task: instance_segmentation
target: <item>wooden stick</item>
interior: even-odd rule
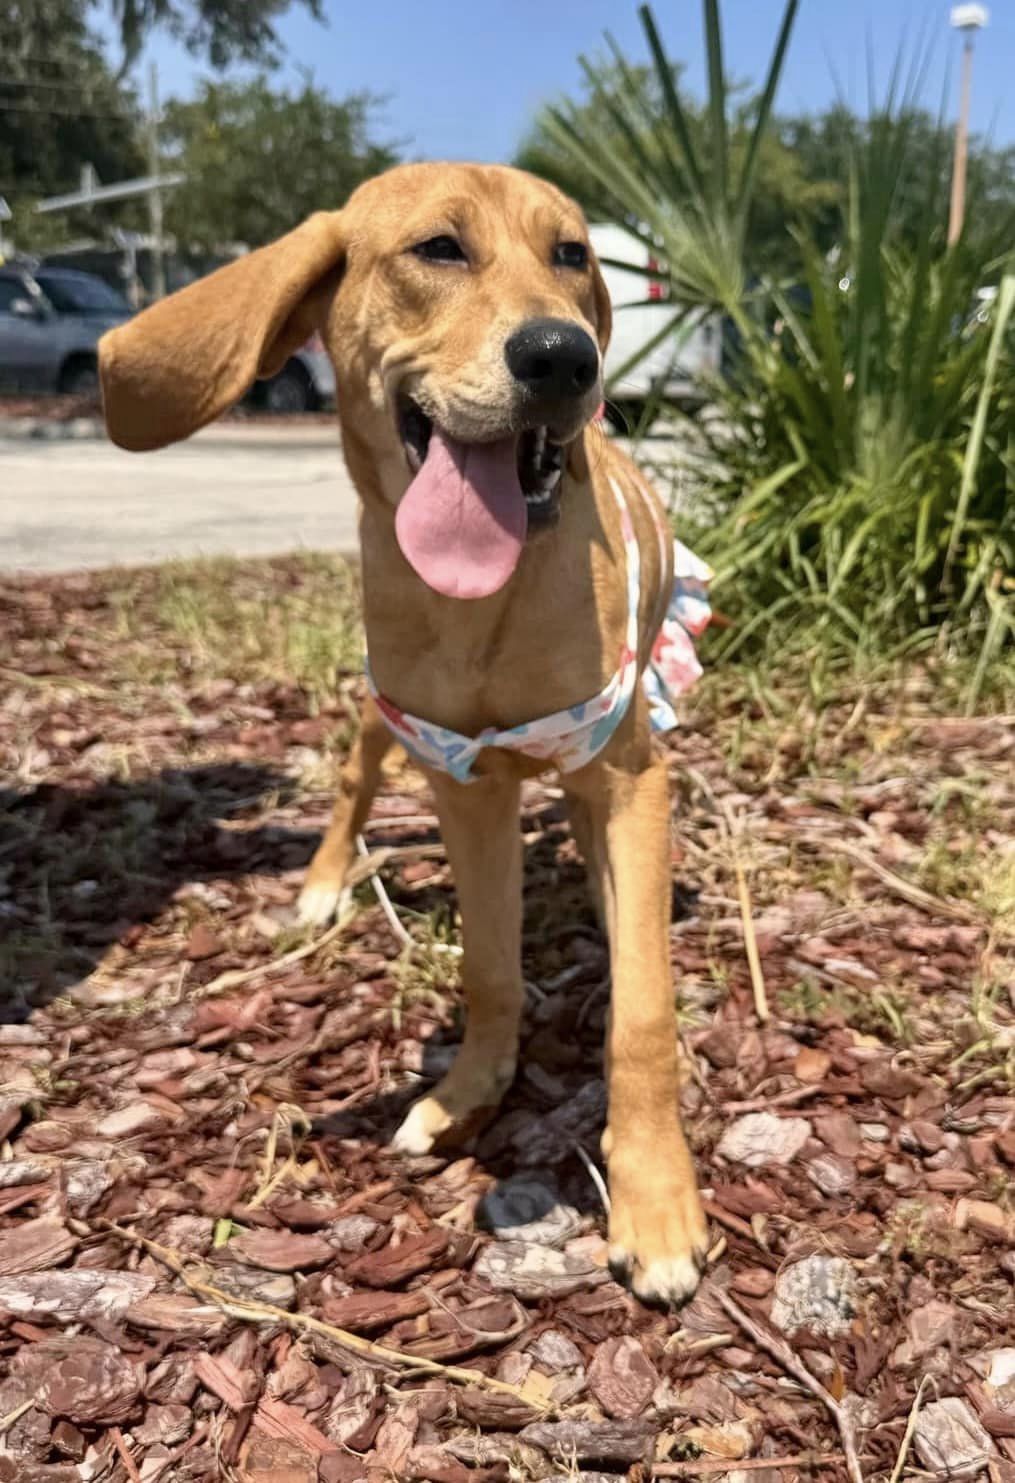
[[[463,1385],[476,1386],[509,1396],[535,1410],[550,1411],[552,1407],[531,1397],[520,1387],[501,1382],[480,1372],[442,1363],[416,1355],[408,1355],[378,1344],[301,1312],[291,1312],[271,1305],[237,1297],[192,1274],[179,1254],[175,1251],[105,1219],[100,1219],[97,1224],[149,1252],[175,1273],[194,1294],[205,1299],[240,1321],[259,1323],[274,1323],[320,1335],[329,1341],[377,1363],[425,1374],[439,1375]]]
[[[261,976],[286,968],[299,961],[310,956],[336,938],[347,927],[349,918],[345,918],[334,925],[314,940],[275,959],[271,959],[248,970],[228,970],[197,991],[197,997],[204,998],[247,983]]]
[[[780,1364],[826,1407],[835,1420],[842,1442],[847,1470],[852,1483],[864,1483],[855,1441],[853,1421],[846,1410],[816,1377],[807,1369],[784,1341],[758,1324],[721,1288],[713,1287],[711,1293],[722,1308],[754,1341]]]
[[[724,820],[735,872],[738,900],[743,929],[744,945],[751,979],[755,1010],[758,1020],[763,1024],[769,1022],[770,1016],[767,995],[754,926],[750,894],[737,840],[739,830],[728,807],[723,803],[720,817]]]
[[[702,1205],[707,1215],[723,1226],[757,1245],[757,1238],[749,1223],[733,1213],[727,1211],[715,1201],[702,1196]]]
[[[980,912],[964,903],[936,896],[900,875],[883,864],[867,851],[848,841],[808,835],[803,835],[802,842],[818,853],[825,851],[843,855],[872,874],[900,898],[930,913],[978,927],[987,933],[991,925]],[[998,931],[997,940],[1007,945],[1015,941],[1015,933],[1008,931]]]
[[[371,873],[371,883],[376,897],[396,939],[401,942],[404,948],[411,952],[415,944],[411,936],[402,923],[397,914],[379,874],[379,868],[375,867]],[[355,842],[357,851],[364,861],[371,861],[371,854],[362,834],[357,834]]]
[[[826,1094],[824,1082],[790,1089],[772,1096],[762,1096],[746,1100],[729,1102],[722,1104],[721,1110],[724,1115],[732,1115],[767,1110],[774,1107],[794,1105],[811,1097]]]
[[[756,1014],[760,1023],[765,1024],[770,1020],[770,1011],[754,926],[750,894],[737,841],[740,829],[728,804],[718,798],[706,777],[697,770],[689,768],[687,774],[697,787],[708,797],[715,808],[721,831],[729,843],[736,880],[738,901]]]
[[[907,1422],[906,1428],[901,1443],[897,1459],[888,1483],[899,1483],[905,1465],[909,1450],[915,1431],[924,1391],[929,1383],[930,1377],[925,1375],[922,1379],[917,1391]]]
[[[110,1430],[111,1439],[122,1461],[131,1483],[142,1483],[139,1471],[130,1452],[119,1426],[112,1426]]]
[[[32,1396],[17,1405],[8,1413],[0,1418],[0,1436],[4,1435],[24,1414],[34,1406],[38,1397]]]
[[[743,1459],[700,1458],[695,1460],[656,1464],[652,1470],[652,1478],[690,1478],[729,1473],[735,1471],[749,1472],[792,1467],[816,1470],[833,1463],[845,1461],[845,1453],[820,1453],[808,1452],[779,1457]]]

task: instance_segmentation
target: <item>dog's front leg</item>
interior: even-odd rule
[[[651,1301],[682,1302],[695,1291],[707,1245],[707,1227],[697,1189],[693,1165],[680,1123],[676,1012],[669,957],[669,925],[671,896],[668,783],[664,762],[647,758],[634,771],[598,762],[567,779],[568,787],[585,799],[594,824],[611,948],[612,995],[606,1052],[610,1121],[602,1145],[608,1164],[611,1201],[610,1262],[638,1296]]]
[[[425,1154],[441,1136],[460,1131],[479,1113],[497,1106],[514,1077],[524,993],[521,971],[521,839],[519,823],[519,784],[514,778],[484,777],[468,785],[457,784],[442,774],[427,773],[435,793],[442,834],[455,879],[463,931],[462,975],[468,1004],[464,1040],[450,1071],[430,1094],[415,1104],[394,1137],[394,1147],[411,1154]]]
[[[322,925],[341,912],[343,896],[349,891],[344,882],[355,855],[356,839],[367,819],[380,780],[382,762],[394,743],[394,739],[374,701],[368,696],[361,712],[360,728],[340,777],[339,789],[331,821],[322,842],[312,860],[298,902],[298,914],[300,923]]]

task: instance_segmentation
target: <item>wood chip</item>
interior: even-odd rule
[[[493,1243],[482,1251],[473,1268],[475,1275],[496,1289],[510,1292],[524,1301],[533,1301],[549,1297],[559,1297],[601,1284],[609,1280],[609,1273],[588,1260],[551,1249],[517,1243]]]
[[[519,1434],[522,1441],[541,1448],[558,1462],[621,1464],[628,1467],[636,1464],[647,1465],[651,1455],[656,1428],[645,1422],[628,1420],[599,1423],[576,1421],[540,1422],[528,1426]]]
[[[131,1304],[148,1296],[155,1287],[155,1279],[139,1274],[92,1268],[77,1268],[0,1279],[0,1311],[26,1318],[45,1319],[63,1323],[97,1319],[114,1322],[125,1316]]]
[[[306,1271],[326,1265],[335,1259],[335,1250],[322,1236],[260,1229],[246,1231],[232,1238],[227,1248],[230,1255],[250,1265],[279,1273]]]
[[[599,1346],[588,1372],[588,1386],[608,1416],[615,1419],[633,1420],[645,1409],[659,1381],[659,1375],[638,1340],[631,1335],[607,1340]]]
[[[2,1233],[0,1241],[0,1278],[41,1271],[60,1266],[74,1251],[78,1242],[61,1221],[51,1216],[42,1216]]]

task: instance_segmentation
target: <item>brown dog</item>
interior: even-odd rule
[[[628,576],[641,557],[631,673],[646,665],[673,574],[658,505],[630,463],[589,424],[601,399],[601,360],[610,333],[610,306],[579,209],[554,188],[509,168],[420,164],[397,168],[359,188],[342,211],[316,214],[290,234],[152,307],[102,340],[100,358],[107,420],[112,439],[130,450],[149,450],[189,436],[239,399],[257,376],[271,375],[317,329],[335,363],[344,454],[359,494],[366,631],[375,699],[368,700],[328,833],[311,866],[300,904],[305,919],[324,920],[333,912],[401,713],[471,739],[574,708],[608,687],[631,634]],[[576,833],[607,921],[611,946],[612,1006],[607,1048],[609,1124],[603,1143],[611,1184],[610,1257],[642,1297],[679,1302],[695,1290],[706,1244],[706,1226],[679,1117],[676,1022],[668,943],[670,888],[669,803],[665,765],[653,752],[643,689],[636,685],[606,746],[562,776]],[[463,1045],[449,1074],[411,1110],[395,1142],[418,1154],[498,1102],[514,1077],[521,1010],[519,781],[549,764],[502,745],[484,745],[466,783],[427,764],[462,911],[468,1019]]]

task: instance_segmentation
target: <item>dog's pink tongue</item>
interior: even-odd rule
[[[496,592],[508,581],[520,558],[527,529],[527,510],[517,474],[515,439],[507,439],[492,443],[467,445],[450,441],[435,426],[431,433],[426,460],[397,507],[396,534],[402,552],[419,576],[432,588],[447,596],[469,599],[485,597]]]

